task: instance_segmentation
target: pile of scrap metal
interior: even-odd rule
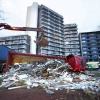
[[[77,74],[78,73],[68,72],[67,70],[70,65],[59,60],[53,59],[54,60],[50,59],[45,61],[40,63],[41,62],[36,62],[36,61],[32,63],[23,63],[10,66],[9,65],[9,70],[5,73],[0,76],[2,80],[1,83],[0,88],[7,89],[11,90],[9,89],[24,88],[28,88],[28,89],[36,87],[41,87],[45,90],[47,91],[48,89],[51,90],[51,89],[54,90],[71,89],[84,89],[85,91],[88,90],[94,93],[100,92],[100,78],[94,78],[96,77],[86,75],[81,73]]]

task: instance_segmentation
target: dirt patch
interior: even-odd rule
[[[53,89],[54,94],[51,95],[51,94],[46,93],[43,89],[39,88],[35,88],[33,89],[20,89],[10,90],[6,90],[0,91],[0,100],[100,100],[100,95],[93,95],[87,94],[82,90],[56,90],[58,91],[54,90]]]

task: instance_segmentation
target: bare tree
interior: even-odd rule
[[[97,31],[100,31],[100,25],[97,26]]]
[[[4,15],[4,12],[2,8],[2,0],[0,0],[0,20],[4,20],[3,13]]]

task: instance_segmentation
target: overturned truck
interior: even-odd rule
[[[62,67],[60,66],[57,68],[59,69],[65,66],[66,66],[67,63],[67,67],[68,71],[73,71],[77,72],[84,71],[86,68],[86,63],[84,58],[83,57],[71,54],[67,56],[51,56],[47,55],[33,54],[26,53],[16,52],[9,51],[8,54],[6,61],[5,73],[9,68],[9,66],[12,66],[17,64],[26,63],[24,62],[28,63],[26,62],[31,63],[33,63],[33,65],[48,66],[44,68],[46,68],[46,70],[47,72],[47,69],[53,67],[57,67],[57,64],[63,63],[63,66]]]

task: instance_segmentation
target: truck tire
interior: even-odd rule
[[[5,68],[5,63],[1,63],[0,66],[0,73],[3,73]]]

